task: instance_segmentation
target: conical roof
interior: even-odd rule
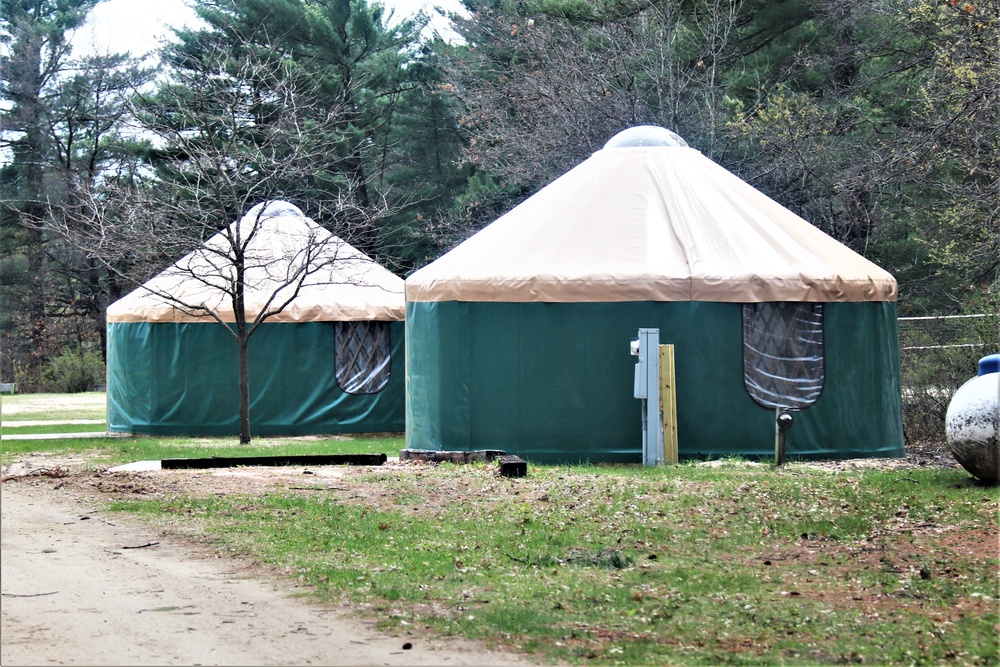
[[[263,310],[289,301],[281,312],[268,318],[272,322],[383,320],[403,320],[405,313],[403,280],[354,247],[330,233],[287,202],[273,201],[256,205],[243,218],[212,237],[202,246],[107,308],[107,322],[171,322],[214,321],[196,308],[203,305],[227,322],[235,321],[231,294],[233,287],[232,237],[239,233],[245,248],[245,311],[248,319],[254,318]]]
[[[898,285],[890,274],[802,219],[662,128],[634,128],[609,141],[606,147],[446,254],[406,279],[407,301],[604,302],[631,301],[710,301],[733,302],[797,301],[895,301]]]

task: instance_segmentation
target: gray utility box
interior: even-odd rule
[[[642,400],[643,464],[649,466],[664,464],[664,452],[663,429],[660,394],[660,373],[659,328],[640,328],[638,340],[631,342],[631,353],[638,358],[635,368],[634,397]]]

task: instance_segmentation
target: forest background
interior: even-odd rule
[[[427,15],[392,21],[378,2],[363,0],[198,0],[193,5],[204,24],[180,29],[155,62],[130,55],[75,55],[67,38],[99,0],[0,0],[0,147],[8,157],[0,167],[0,380],[18,382],[21,391],[81,391],[104,382],[105,307],[265,199],[287,199],[324,226],[402,276],[431,261],[573,167],[626,127],[649,124],[671,128],[697,149],[843,243],[890,271],[900,283],[900,315],[996,314],[1000,300],[1000,11],[997,1],[884,0],[462,0],[469,15],[451,16],[455,34],[446,40],[426,29]],[[980,337],[995,347],[995,320]]]

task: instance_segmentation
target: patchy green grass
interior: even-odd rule
[[[22,426],[14,426],[5,423],[0,431],[1,436],[39,434],[82,433],[105,433],[107,429],[104,422],[92,424],[76,424],[56,423],[40,425]]]
[[[692,463],[658,469],[532,466],[526,479],[499,478],[491,465],[393,466],[359,470],[305,493],[116,500],[113,508],[179,523],[209,535],[222,549],[249,556],[308,584],[319,599],[361,602],[385,626],[416,624],[530,652],[543,662],[611,664],[997,664],[998,592],[997,514],[1000,491],[975,485],[963,471],[935,469],[829,471],[796,463],[780,469],[735,463],[713,468]]]
[[[0,462],[6,466],[14,457],[33,452],[73,454],[86,454],[90,468],[109,467],[135,461],[160,460],[167,458],[198,458],[216,456],[261,456],[329,454],[373,454],[384,453],[395,457],[406,444],[402,436],[354,437],[337,436],[326,438],[257,438],[249,445],[240,445],[237,438],[171,438],[149,437],[107,437],[35,440],[0,440]]]
[[[6,466],[13,460],[22,455],[36,452],[41,453],[88,454],[98,459],[92,462],[91,467],[97,467],[103,459],[103,454],[116,444],[120,444],[120,440],[103,437],[64,439],[15,440],[0,438],[0,464]]]
[[[23,440],[0,439],[0,463],[7,465],[13,457],[31,453],[86,454],[91,468],[106,467],[137,461],[153,461],[171,458],[196,458],[216,456],[256,456],[334,454],[384,454],[395,456],[406,446],[404,437],[396,434],[294,438],[255,438],[250,445],[241,445],[238,438],[188,438],[116,435],[106,436],[106,424],[61,424],[62,420],[85,419],[106,419],[106,396],[99,391],[79,394],[20,394],[0,396],[1,435],[57,434],[94,432],[94,438]],[[17,424],[30,421],[52,422],[44,425],[21,426]]]
[[[348,469],[333,482],[317,478],[310,486],[253,495],[184,492],[176,472],[165,501],[129,494],[127,484],[115,486],[115,507],[205,535],[226,551],[246,555],[305,583],[319,600],[358,602],[386,628],[412,623],[532,653],[541,662],[612,664],[835,664],[840,663],[998,665],[998,515],[1000,491],[975,485],[963,471],[942,469],[830,470],[795,462],[781,469],[734,460],[715,467],[691,463],[661,468],[531,466],[527,479],[500,479],[492,466],[417,465]],[[393,456],[406,445],[402,436],[306,439],[259,438],[243,447],[233,438],[101,438],[0,441],[0,461],[32,452],[85,455],[93,469],[138,460],[226,455],[384,453]],[[4,434],[19,421],[104,418],[102,395],[61,397],[31,395],[0,397]],[[155,488],[156,476],[142,477],[142,489]]]
[[[405,438],[397,434],[296,438],[255,438],[251,445],[240,445],[237,437],[219,438],[106,436],[106,424],[64,424],[59,421],[79,419],[106,419],[106,396],[102,393],[91,392],[79,394],[31,394],[3,395],[0,399],[1,421],[0,436],[94,432],[94,438],[12,440],[0,437],[0,463],[7,466],[14,457],[33,452],[56,454],[87,454],[90,468],[107,467],[140,460],[161,460],[165,458],[196,458],[222,455],[231,456],[307,455],[318,454],[373,454],[384,453],[394,457],[405,445]],[[18,425],[24,422],[52,422],[41,425]]]

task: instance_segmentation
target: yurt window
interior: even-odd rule
[[[802,409],[809,407],[816,401],[823,389],[825,378],[823,304],[799,302],[767,302],[743,305],[743,350],[744,384],[749,395],[760,405],[767,408],[781,408]]]
[[[335,347],[335,373],[338,384],[343,391],[353,394],[367,394],[376,393],[384,389],[389,380],[390,370],[390,327],[388,322],[372,321],[336,322]]]

